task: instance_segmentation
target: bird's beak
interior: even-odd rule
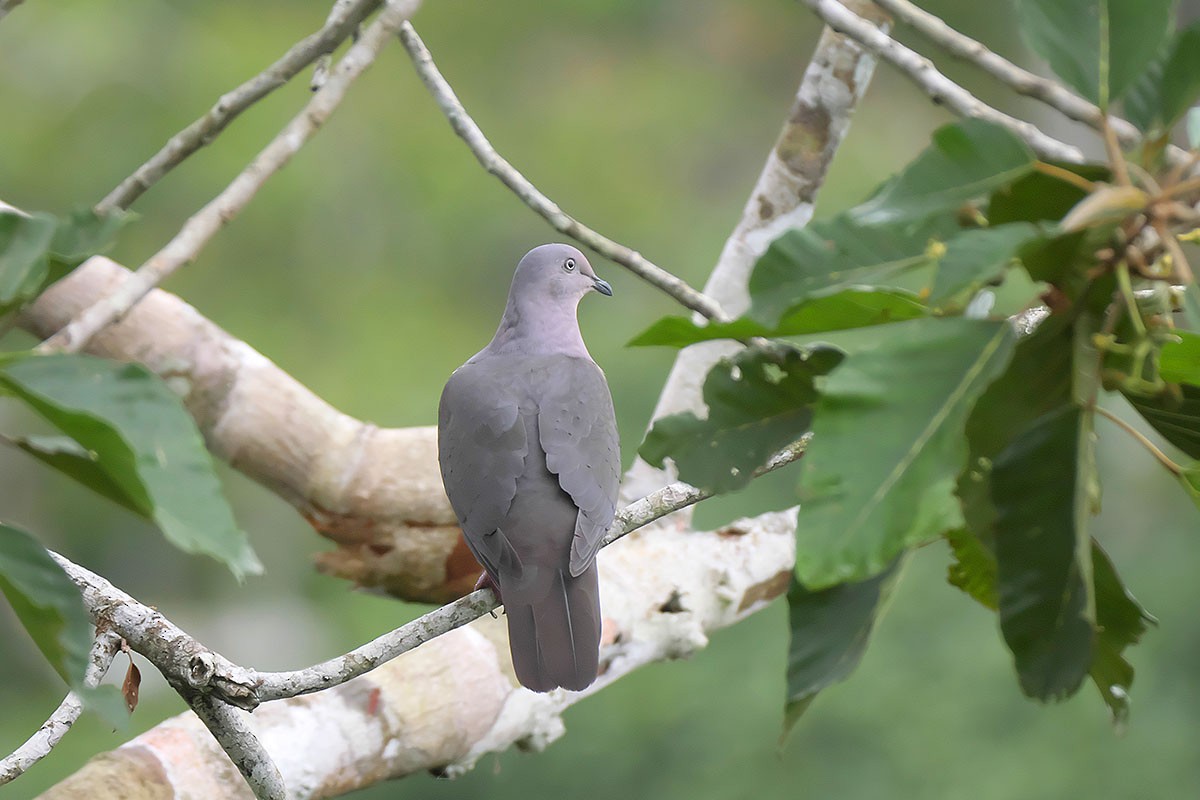
[[[613,296],[613,291],[611,286],[607,281],[597,278],[593,282],[593,288],[600,293],[606,296]]]

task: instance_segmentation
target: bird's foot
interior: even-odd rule
[[[498,604],[503,604],[503,601],[499,586],[492,578],[488,572],[484,571],[479,578],[474,586],[474,590],[489,589],[493,592]],[[499,618],[494,609],[489,612],[493,619]]]

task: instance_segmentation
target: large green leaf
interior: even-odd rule
[[[170,542],[186,551],[207,554],[225,563],[239,577],[262,570],[244,534],[236,525],[197,429],[178,399],[159,378],[140,365],[115,363],[83,355],[48,355],[0,360],[0,392],[19,399],[81,445],[109,479],[106,484],[90,484],[98,491],[111,497],[114,484],[134,508],[157,523]],[[85,472],[69,468],[66,473],[89,484]],[[71,466],[81,466],[77,458]]]
[[[1171,389],[1155,397],[1146,397],[1125,392],[1125,397],[1150,425],[1168,441],[1193,458],[1200,458],[1200,386],[1180,383],[1178,395]]]
[[[946,252],[939,260],[929,302],[933,307],[940,307],[956,296],[969,295],[979,290],[983,285],[1000,277],[1015,259],[1017,248],[1026,240],[1036,235],[1038,231],[1034,225],[1024,222],[966,231],[946,242]]]
[[[784,731],[785,735],[809,706],[818,692],[848,677],[860,662],[875,624],[900,575],[903,559],[896,559],[879,574],[860,582],[844,583],[812,592],[794,579],[788,593],[789,622],[790,634],[787,673],[787,700],[785,708]]]
[[[1030,47],[1048,61],[1055,73],[1085,97],[1105,108],[1131,87],[1160,51],[1170,31],[1174,0],[1017,0],[1019,28]]]
[[[74,689],[82,684],[92,640],[92,626],[79,590],[62,569],[32,535],[15,527],[0,522],[0,589],[11,604],[18,618],[55,671]]]
[[[917,318],[928,315],[928,310],[913,293],[902,290],[874,290],[853,288],[803,301],[790,309],[775,328],[763,325],[747,316],[727,323],[697,324],[688,317],[674,316],[662,318],[630,342],[629,346],[665,345],[675,347],[684,347],[698,342],[719,339],[747,340],[753,337],[775,337],[800,335],[864,327]]]
[[[806,228],[787,231],[773,242],[756,264],[749,283],[752,305],[749,316],[769,327],[776,327],[788,312],[806,301],[852,289],[896,285],[899,275],[932,263],[929,243],[940,231],[932,225],[867,225],[843,213],[830,219],[812,222]]]
[[[968,201],[984,195],[1031,172],[1037,161],[1025,143],[1008,129],[982,120],[970,119],[944,126],[934,133],[932,144],[871,200],[849,212],[861,222],[874,225],[901,220],[914,220],[939,212],[952,211]]]
[[[813,421],[813,439],[802,462],[802,507],[798,529],[797,577],[807,588],[820,589],[849,580],[860,580],[877,573],[906,548],[930,540],[963,523],[950,489],[965,462],[964,423],[977,395],[1006,367],[1015,337],[1008,323],[959,319],[927,319],[894,324],[874,347],[852,354],[824,383]]]
[[[1176,329],[1174,335],[1178,337],[1178,341],[1167,341],[1161,349],[1159,373],[1164,381],[1200,385],[1200,334]]]
[[[957,481],[956,490],[968,530],[951,533],[948,537],[957,559],[951,570],[951,582],[987,605],[995,607],[994,590],[986,587],[994,582],[994,527],[996,514],[991,495],[991,471],[994,458],[1015,439],[1017,433],[1039,417],[1071,403],[1074,339],[1070,321],[1062,317],[1052,316],[1017,343],[1007,368],[978,398],[965,424],[969,453],[966,465]]]
[[[1129,713],[1129,696],[1134,674],[1133,668],[1123,656],[1124,649],[1137,643],[1149,624],[1157,622],[1125,588],[1108,556],[1094,540],[1091,551],[1095,597],[1097,632],[1095,643],[1095,654],[1089,674],[1109,708],[1114,722],[1119,725],[1124,723]]]
[[[991,491],[996,510],[994,545],[996,552],[1001,630],[1014,657],[1022,691],[1031,697],[1044,700],[1059,699],[1075,692],[1090,669],[1093,661],[1094,609],[1090,539],[1086,531],[1090,485],[1094,480],[1089,417],[1078,407],[1066,406],[1037,419],[996,457],[991,474]]]
[[[10,311],[37,294],[48,272],[47,253],[54,235],[56,224],[55,218],[49,214],[22,215],[14,212],[0,211],[0,316]]]
[[[751,347],[713,367],[704,382],[703,397],[709,411],[703,420],[689,411],[657,419],[638,452],[650,463],[659,467],[668,456],[675,461],[681,479],[695,486],[722,493],[743,487],[752,479],[754,469],[763,465],[769,457],[807,432],[812,418],[812,405],[816,399],[815,377],[829,373],[843,358],[841,351],[826,346],[804,351],[779,343],[766,347]]]
[[[1166,52],[1152,64],[1131,89],[1125,99],[1124,108],[1127,116],[1143,131],[1160,134],[1168,132],[1200,97],[1200,22],[1177,33]]]

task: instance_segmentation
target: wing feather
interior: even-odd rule
[[[553,372],[539,401],[539,439],[547,459],[547,468],[558,477],[561,488],[569,494],[579,510],[570,552],[569,571],[572,576],[579,576],[590,566],[605,534],[613,521],[619,482],[620,460],[618,434],[610,391],[601,369],[590,359],[569,357]]]

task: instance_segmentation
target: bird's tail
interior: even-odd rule
[[[597,570],[594,563],[584,573],[574,578],[566,571],[559,571],[546,594],[531,604],[511,603],[505,596],[505,611],[508,621],[510,648],[516,675],[522,685],[534,691],[545,692],[560,687],[572,690],[582,690],[592,683],[597,675],[601,624]]]

